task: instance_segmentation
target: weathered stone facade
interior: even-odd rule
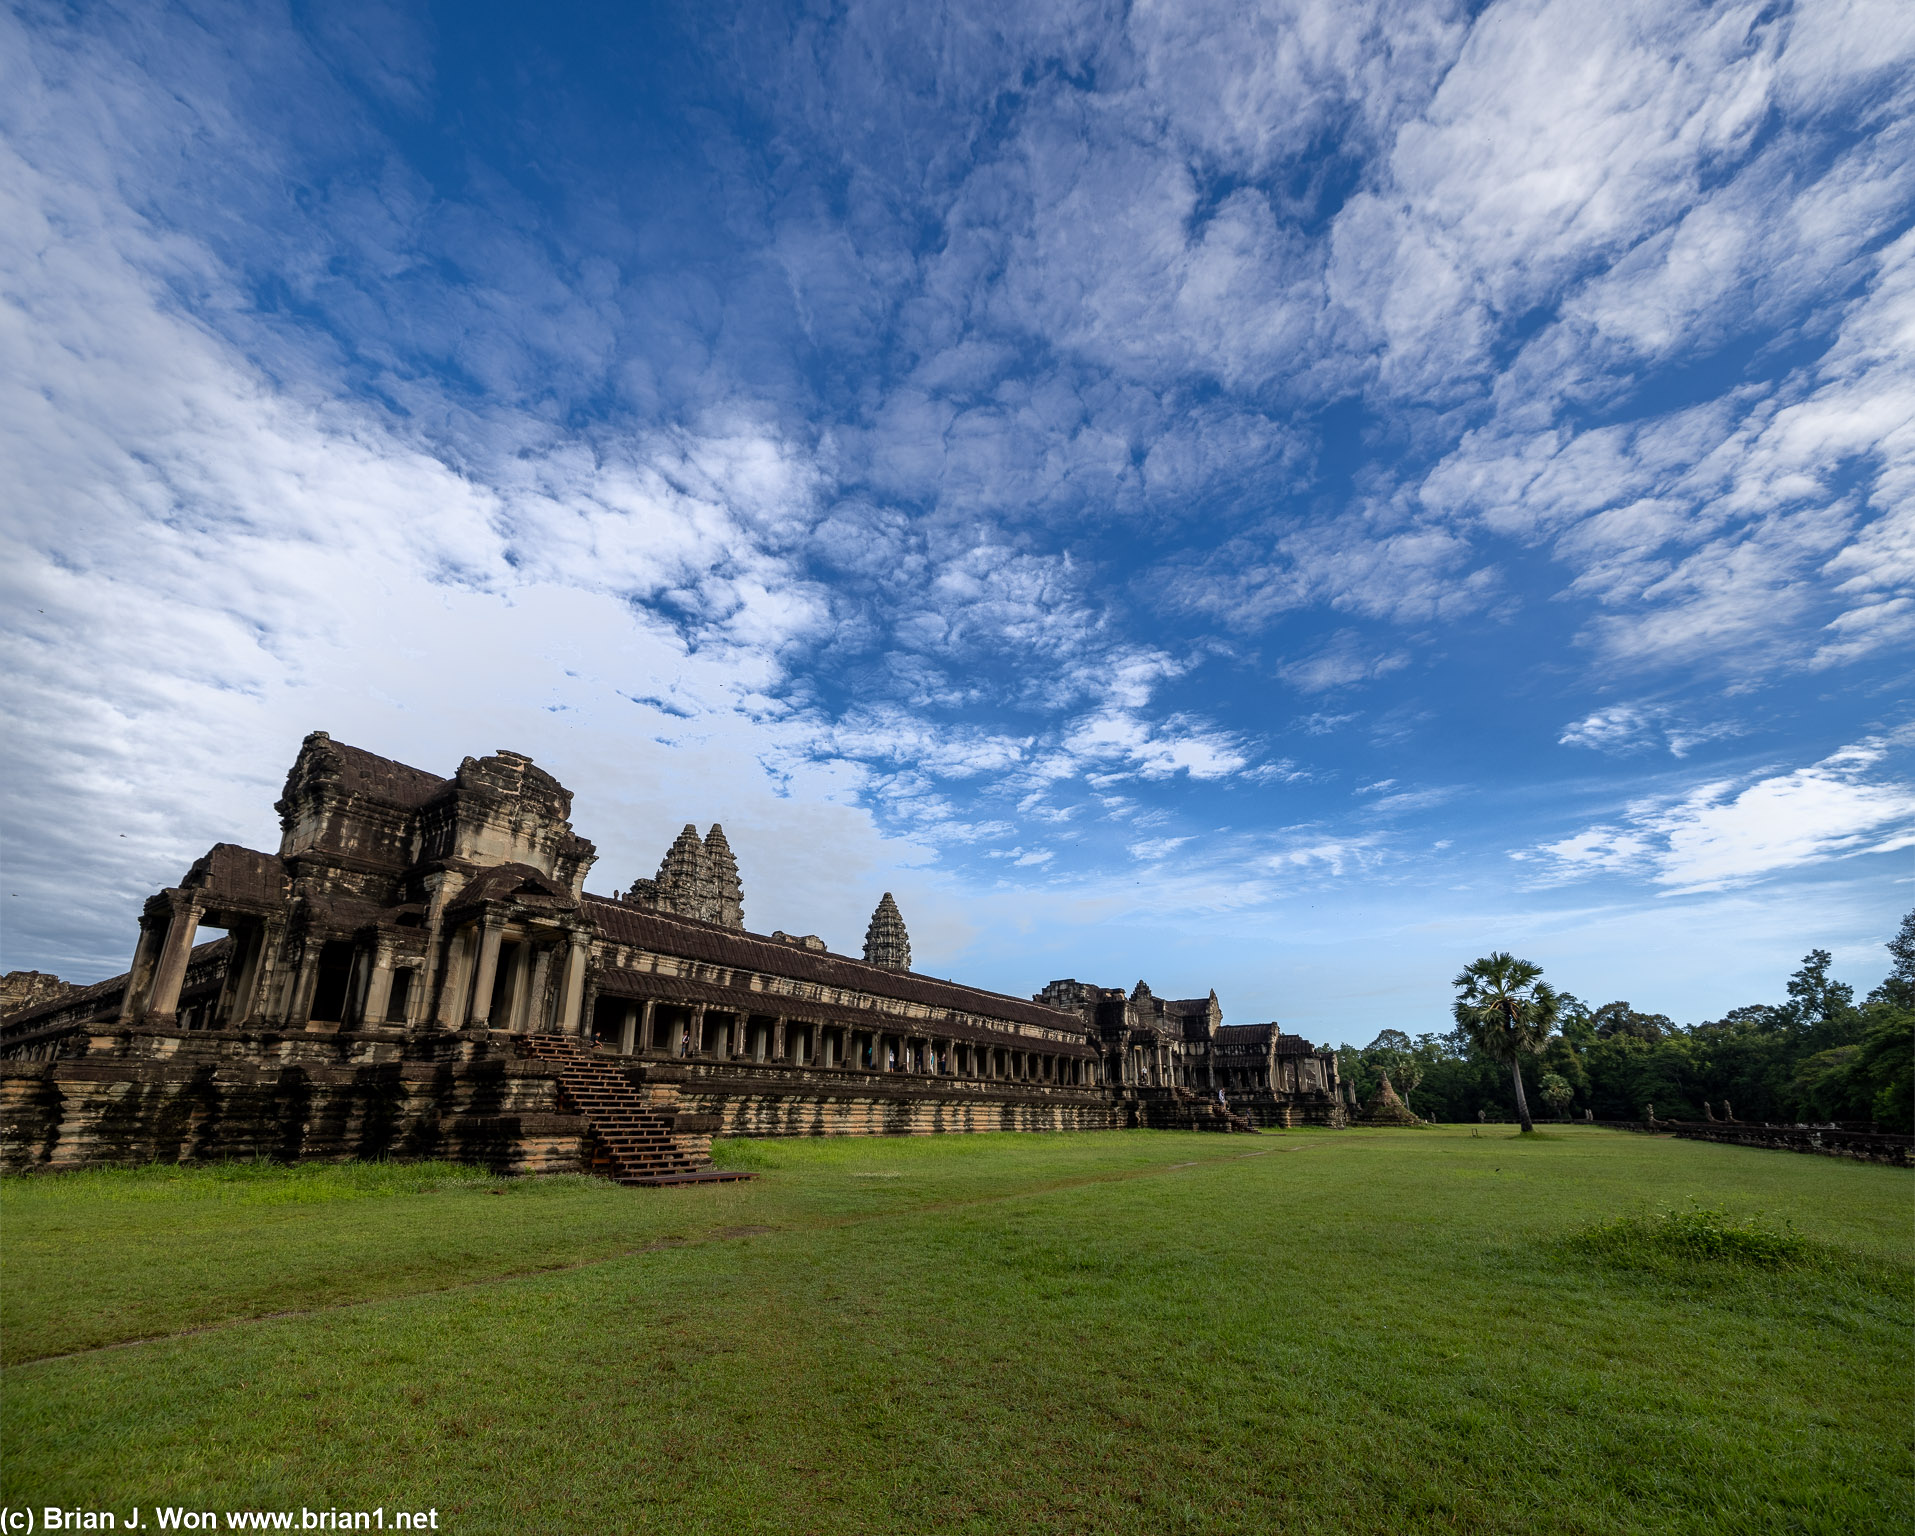
[[[283,835],[276,854],[220,843],[146,905],[128,974],[32,1002],[0,1019],[0,1160],[15,1168],[156,1157],[444,1155],[520,1171],[591,1165],[596,1127],[528,1036],[570,1036],[608,1062],[679,1138],[1175,1125],[1342,1124],[1335,1058],[1270,1025],[1224,1026],[1216,998],[1175,1002],[1065,980],[1026,1001],[911,973],[905,922],[888,892],[874,914],[862,961],[830,952],[817,937],[747,932],[737,864],[720,828],[683,830],[652,878],[608,899],[583,889],[596,850],[570,826],[571,794],[522,755],[502,750],[441,778],[313,734],[303,744],[278,805]]]
[[[66,997],[79,989],[54,975],[35,971],[12,971],[0,977],[0,1018]]]

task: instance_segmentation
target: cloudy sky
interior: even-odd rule
[[[1231,1021],[1274,1018],[1321,1041],[1445,1027],[1449,976],[1489,948],[1514,948],[1575,993],[1697,1019],[1769,998],[1812,944],[1868,985],[1915,879],[1915,9],[1904,2],[1027,5],[359,5],[14,5],[0,21],[0,507],[5,896],[2,962],[90,980],[125,968],[138,903],[217,839],[274,847],[278,783],[311,728],[439,772],[503,745],[527,752],[571,787],[604,892],[651,872],[679,824],[722,820],[740,858],[751,926],[813,932],[854,953],[880,891],[897,892],[923,969],[1022,994],[1062,975],[1186,996],[1216,986]]]

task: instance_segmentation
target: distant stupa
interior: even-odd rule
[[[1396,1093],[1386,1071],[1378,1089],[1368,1104],[1353,1122],[1356,1126],[1375,1127],[1421,1127],[1427,1124],[1410,1110]]]
[[[909,971],[911,963],[911,948],[906,927],[892,895],[887,890],[876,908],[868,926],[864,947],[864,958],[867,963],[898,971]]]

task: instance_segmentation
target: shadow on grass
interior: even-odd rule
[[[334,1163],[312,1162],[290,1164],[264,1159],[187,1164],[157,1163],[100,1166],[81,1170],[39,1171],[4,1176],[10,1200],[141,1202],[208,1200],[244,1204],[318,1204],[502,1185],[507,1181],[483,1168],[440,1161],[359,1160]]]

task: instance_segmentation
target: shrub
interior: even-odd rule
[[[1833,1256],[1829,1249],[1795,1233],[1789,1222],[1775,1228],[1757,1215],[1734,1217],[1724,1210],[1692,1204],[1687,1210],[1663,1209],[1651,1217],[1632,1216],[1616,1218],[1585,1230],[1571,1240],[1572,1246],[1590,1256],[1634,1268],[1690,1270],[1703,1266],[1748,1266],[1766,1268],[1824,1268]]]

